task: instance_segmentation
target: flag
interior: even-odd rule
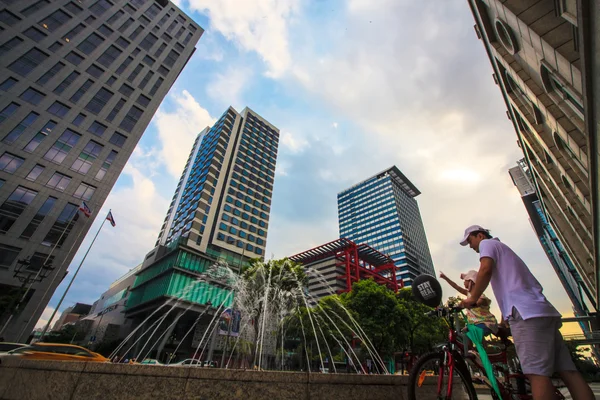
[[[86,217],[90,217],[92,212],[92,211],[83,200],[79,208],[79,212],[80,210]]]
[[[110,210],[106,218],[114,228],[116,225],[114,218],[111,211]]]

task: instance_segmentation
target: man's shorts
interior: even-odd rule
[[[508,320],[523,373],[551,377],[554,372],[565,371],[577,371],[559,330],[562,325],[560,317],[539,317],[523,320],[516,308],[513,308],[513,314]]]

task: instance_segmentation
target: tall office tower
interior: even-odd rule
[[[599,106],[595,103],[599,87],[597,81],[598,72],[593,61],[600,52],[600,43],[595,39],[600,33],[598,22],[599,6],[595,1],[573,0],[556,1],[546,0],[468,0],[475,19],[475,31],[483,43],[494,71],[493,78],[500,89],[531,175],[532,183],[538,194],[542,212],[560,241],[587,289],[594,298],[593,307],[597,309],[599,297],[600,230],[598,186],[599,157],[597,139]]]
[[[207,269],[219,260],[225,260],[235,270],[248,258],[264,257],[279,137],[279,130],[247,107],[240,114],[230,107],[212,127],[204,129],[196,139],[170,205],[155,248],[149,252],[137,277],[127,304],[127,316],[141,322],[151,313],[170,299],[178,298],[177,312],[167,317],[171,321],[178,320],[176,324],[162,324],[171,327],[164,337],[183,337],[200,313],[210,307],[229,306],[232,301],[228,285],[215,279],[206,279]],[[186,353],[194,343],[192,334],[178,351]],[[159,358],[166,343],[162,343],[156,351]],[[156,313],[153,318],[158,318],[162,313]]]
[[[576,317],[589,317],[590,311],[587,304],[593,303],[594,298],[584,284],[571,259],[546,216],[531,178],[531,172],[525,159],[517,161],[517,166],[509,169],[509,173],[515,185],[519,191],[523,202],[529,215],[531,224],[549,260],[572,303],[572,307]],[[590,335],[594,328],[589,321],[581,319],[579,323],[585,335]],[[594,351],[596,358],[600,360],[600,346],[596,345]]]
[[[13,341],[25,341],[64,275],[68,266],[128,159],[161,102],[193,53],[203,30],[178,8],[164,1],[86,0],[4,1],[0,13],[0,180],[0,297],[4,295],[1,326],[11,318],[2,336]],[[91,218],[77,217],[77,210],[84,200],[91,210]],[[14,310],[22,292],[31,286],[25,304]],[[21,282],[14,276],[15,268],[20,269]],[[54,269],[41,268],[47,260]],[[41,282],[31,280],[46,276]]]
[[[415,198],[420,192],[397,167],[393,166],[343,191],[338,194],[338,207],[340,238],[346,238],[358,243],[364,243],[389,256],[393,259],[397,268],[397,278],[402,280],[405,286],[410,286],[414,278],[422,273],[435,274],[432,260],[418,204]]]

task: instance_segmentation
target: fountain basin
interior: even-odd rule
[[[101,400],[112,399],[240,399],[249,400],[258,399],[281,400],[316,399],[365,399],[369,398],[401,400],[406,398],[407,377],[390,375],[333,374],[269,371],[236,370],[116,364],[5,359],[0,366],[0,399],[7,399]]]

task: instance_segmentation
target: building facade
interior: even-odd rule
[[[76,304],[65,309],[61,314],[59,318],[55,323],[52,330],[57,331],[61,330],[63,326],[69,324],[73,324],[80,320],[89,314],[92,307],[90,304],[76,303]]]
[[[155,247],[147,256],[136,278],[126,309],[127,317],[135,319],[134,326],[140,323],[149,315],[166,318],[160,329],[167,329],[162,336],[173,340],[161,342],[154,354],[161,358],[175,347],[180,350],[176,357],[189,357],[194,335],[189,333],[190,326],[200,331],[206,328],[207,321],[197,319],[199,314],[206,313],[206,317],[216,309],[222,311],[233,303],[228,283],[211,274],[212,268],[218,260],[225,260],[233,270],[238,270],[248,258],[264,258],[280,130],[248,108],[239,113],[230,107],[212,127],[205,128],[196,139],[169,208]],[[169,316],[162,313],[151,314],[166,303]]]
[[[435,275],[433,264],[419,208],[415,198],[421,192],[394,166],[367,179],[338,194],[338,212],[340,237],[349,239],[357,243],[364,243],[393,259],[397,268],[397,279],[402,281],[404,285],[410,286],[414,278],[422,273]]]
[[[597,308],[598,301],[599,267],[598,160],[597,127],[599,108],[595,102],[600,87],[594,60],[599,52],[598,3],[593,1],[569,0],[561,1],[507,0],[468,0],[475,19],[475,31],[483,43],[494,71],[493,78],[500,89],[508,109],[507,114],[513,125],[531,175],[531,180],[538,197],[540,209],[565,251],[582,281],[582,285],[592,294],[593,308]]]
[[[14,315],[2,336],[15,341],[27,338],[61,280],[85,235],[162,100],[194,52],[203,29],[170,2],[147,0],[62,0],[49,0],[2,1],[0,12],[0,194],[0,276],[1,292],[16,287],[31,288],[30,300]],[[30,259],[29,271],[35,271],[50,264],[54,271],[40,283],[20,282],[12,276],[16,261]],[[84,200],[91,210],[91,218],[79,218],[77,210]],[[6,320],[15,309],[8,309],[1,318]]]

